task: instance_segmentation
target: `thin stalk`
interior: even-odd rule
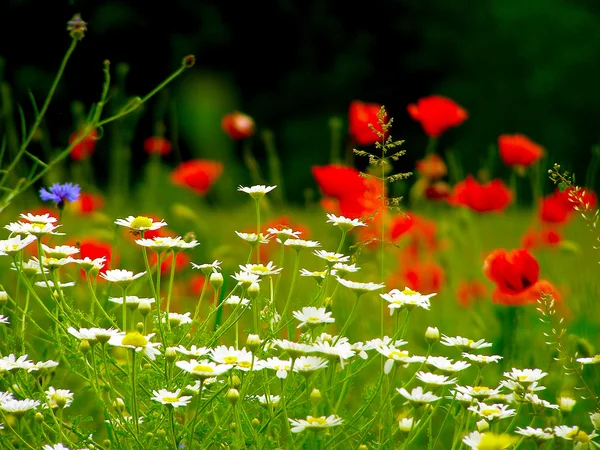
[[[256,263],[260,265],[260,242],[261,238],[260,229],[260,209],[259,200],[257,197],[255,200],[256,219],[257,223],[257,228],[256,235],[257,233],[256,258]]]
[[[291,284],[283,311],[281,317],[283,321],[286,317],[286,315],[290,305],[294,290],[299,269],[299,254],[300,254],[299,250],[296,250],[296,253],[292,278]]]
[[[174,278],[176,265],[176,254],[175,250],[171,250],[172,254],[171,267],[169,283],[167,297],[167,303],[166,307],[167,321],[169,328],[170,326],[168,319],[170,310],[170,303],[172,294],[172,290],[174,282]],[[160,271],[160,265],[157,270]]]

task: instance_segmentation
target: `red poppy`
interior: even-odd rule
[[[242,140],[251,137],[255,131],[255,124],[253,119],[249,116],[243,113],[236,111],[225,115],[222,119],[221,125],[224,132],[230,136],[233,140]]]
[[[411,265],[402,271],[402,278],[406,286],[415,291],[423,293],[436,293],[440,292],[445,280],[445,275],[441,266],[435,262],[432,261],[428,262],[418,262]]]
[[[527,250],[518,249],[507,252],[504,248],[492,252],[484,261],[483,271],[486,277],[496,284],[496,288],[492,295],[492,300],[499,304],[516,306],[535,302],[539,299],[542,292],[551,293],[559,300],[559,294],[547,280],[539,280],[539,265],[535,258]]]
[[[340,165],[332,164],[324,166],[313,166],[311,170],[314,177],[323,195],[329,197],[339,199],[346,196],[360,196],[366,191],[365,180],[360,175],[359,171],[353,168]]]
[[[90,130],[87,128],[83,128],[72,133],[69,139],[69,144],[72,144],[83,135],[85,135],[85,137],[73,147],[70,154],[72,159],[79,161],[89,158],[93,153],[95,149],[98,138],[98,134],[96,130]]]
[[[437,236],[437,228],[436,223],[417,214],[410,212],[402,216],[396,216],[391,221],[389,229],[390,240],[395,241],[399,238],[405,236],[408,238],[407,254],[401,254],[402,261],[411,261],[422,256],[426,252],[432,252],[438,247]]]
[[[461,281],[457,289],[456,297],[460,305],[464,307],[468,307],[472,305],[475,301],[483,299],[488,296],[488,288],[482,281],[478,280],[474,280],[470,281]]]
[[[159,136],[153,136],[146,139],[143,144],[143,148],[148,154],[165,155],[171,152],[172,146],[170,142],[166,138]]]
[[[547,247],[559,244],[562,239],[561,234],[557,230],[550,228],[542,228],[541,230],[531,229],[527,230],[522,239],[522,247],[525,249],[532,249],[540,247]]]
[[[381,109],[382,105],[374,103],[365,103],[361,101],[352,101],[349,107],[349,134],[359,145],[363,146],[372,145],[381,139],[376,132],[371,129],[370,124],[378,131],[382,132],[381,124],[379,123],[378,114]]]
[[[176,252],[175,265],[175,271],[177,272],[188,266],[190,262],[190,257],[182,251]],[[170,251],[161,257],[161,267],[160,265],[161,274],[170,274],[173,259],[173,255]],[[149,254],[149,264],[154,267],[158,261],[158,257],[155,251]]]
[[[90,239],[80,240],[78,246],[80,250],[79,254],[81,259],[88,257],[94,259],[104,257],[106,260],[104,266],[99,272],[105,273],[110,268],[112,259],[113,257],[111,244],[95,240],[96,239],[88,238]],[[117,260],[116,255],[115,257],[115,263]]]
[[[447,168],[445,162],[438,154],[434,153],[425,157],[424,159],[417,161],[416,166],[416,170],[424,177],[430,180],[435,180],[439,179],[443,177],[447,174]]]
[[[92,213],[101,209],[104,207],[104,199],[101,195],[89,193],[81,193],[81,194],[77,201],[73,203],[75,209],[79,214],[86,215]]]
[[[569,206],[573,209],[577,208],[583,211],[587,211],[595,209],[597,205],[597,197],[594,191],[590,189],[584,188],[575,189],[575,188],[570,187],[560,194],[563,199]]]
[[[187,161],[182,163],[171,172],[171,181],[177,185],[186,187],[204,196],[210,189],[221,175],[223,170],[223,163],[215,161],[198,159]]]
[[[465,180],[456,184],[448,200],[451,205],[462,205],[478,212],[500,211],[507,207],[512,199],[512,193],[509,188],[505,186],[501,180],[497,179],[484,184],[477,182],[470,174]]]
[[[204,285],[206,281],[206,276],[197,274],[190,277],[189,285],[190,291],[195,297],[200,296]],[[205,294],[206,294],[211,290],[211,286],[209,282],[206,287]]]
[[[460,125],[468,116],[468,112],[452,100],[442,96],[429,96],[418,100],[417,104],[410,104],[407,108],[409,113],[412,118],[420,122],[426,134],[431,137],[439,137],[448,129]]]
[[[498,139],[499,150],[501,158],[507,166],[520,166],[527,167],[538,161],[544,156],[545,152],[544,148],[531,140],[527,136],[520,134],[508,135],[500,135]]]
[[[447,199],[451,193],[451,189],[449,185],[445,182],[441,181],[437,181],[429,185],[425,188],[424,193],[425,197],[430,200],[434,200],[434,201]]]
[[[539,206],[539,217],[542,222],[558,224],[566,222],[573,210],[571,205],[569,205],[568,200],[558,190],[556,192],[540,199]]]

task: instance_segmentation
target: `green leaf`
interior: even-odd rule
[[[560,182],[558,185],[560,192],[564,192],[568,186],[567,183],[563,182]]]

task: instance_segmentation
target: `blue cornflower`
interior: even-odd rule
[[[43,201],[47,201],[50,200],[56,203],[58,208],[62,209],[66,200],[72,202],[77,200],[80,195],[80,189],[79,185],[71,183],[60,184],[55,182],[48,190],[45,188],[40,188],[40,196]]]

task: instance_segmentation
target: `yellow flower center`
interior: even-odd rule
[[[303,367],[304,369],[308,369],[312,368],[312,365],[308,363],[304,364],[303,363]]]
[[[578,428],[576,426],[575,428],[567,433],[566,432],[566,437],[568,438],[572,438],[574,439],[577,435],[578,437],[579,432],[580,432]]]
[[[489,389],[489,387],[485,386],[476,386],[475,388],[474,386],[472,390],[477,393],[481,392],[482,391],[488,391]]]
[[[46,224],[45,223],[41,223],[35,222],[36,223],[32,223],[32,228],[36,231],[42,231]]]
[[[178,401],[180,399],[177,397],[163,397],[162,399],[164,402],[173,403]]]
[[[483,433],[481,441],[477,447],[478,450],[503,450],[511,445],[516,442],[516,438],[512,436],[505,434]]]
[[[197,373],[214,373],[214,369],[210,366],[206,365],[196,365],[192,370]]]
[[[408,357],[408,355],[409,355],[407,351],[403,351],[395,350],[389,353],[388,356],[389,359],[401,358]]]
[[[312,317],[308,317],[306,321],[309,322],[314,322],[312,323],[320,322],[320,318],[319,317],[315,317],[311,316]]]
[[[501,411],[499,409],[495,408],[491,408],[487,409],[482,409],[480,412],[482,415],[487,417],[496,414],[500,414]]]
[[[251,272],[260,274],[269,272],[270,270],[266,267],[261,264],[262,265],[255,266],[251,268]]]
[[[237,363],[237,366],[243,368],[251,368],[251,362],[249,361],[241,361]]]
[[[325,417],[311,417],[307,419],[307,422],[311,425],[327,425],[327,421]]]
[[[233,364],[237,362],[238,358],[235,356],[227,356],[223,358],[225,364]]]
[[[579,431],[575,437],[573,437],[573,440],[576,442],[586,443],[590,442],[590,438],[587,433],[583,432],[584,431]]]
[[[416,291],[407,288],[402,291],[402,294],[407,295],[416,295],[420,294]]]
[[[122,345],[132,346],[137,348],[138,347],[145,347],[148,343],[147,339],[139,332],[131,332],[126,335],[122,340]]]
[[[528,376],[525,375],[521,375],[517,377],[519,381],[526,381],[528,380]]]
[[[8,250],[13,251],[17,251],[19,247],[19,245],[17,244],[12,244]]]
[[[474,343],[474,341],[470,339],[467,341],[467,345],[470,346]]]
[[[143,216],[138,216],[133,220],[131,222],[130,227],[136,229],[149,228],[153,225],[153,220],[147,217]]]

